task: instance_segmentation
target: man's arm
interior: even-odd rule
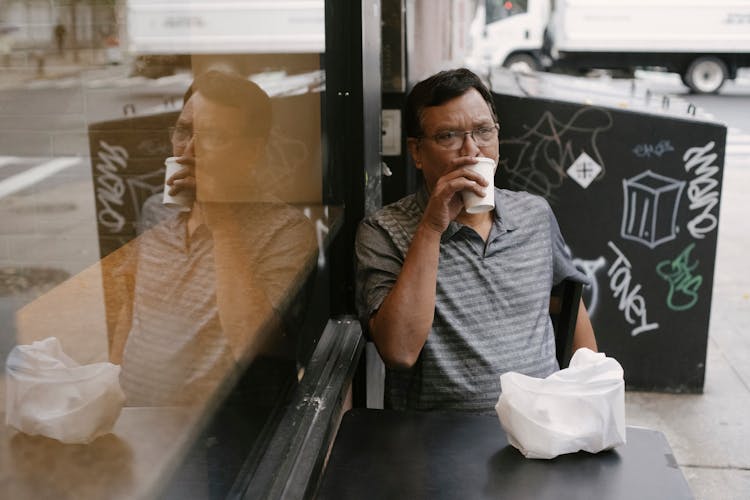
[[[433,321],[435,302],[435,291],[440,248],[441,233],[420,225],[415,234],[396,283],[379,308],[371,317],[369,321],[370,332],[384,362],[387,366],[406,368],[413,366],[417,359],[426,340]]]
[[[369,331],[386,366],[397,368],[409,368],[415,364],[426,341],[433,321],[441,236],[451,221],[457,217],[463,207],[460,192],[469,189],[483,196],[483,189],[491,189],[481,176],[465,168],[458,168],[440,178],[432,192],[423,216],[413,238],[395,284],[383,301],[380,307],[369,319]],[[458,167],[474,162],[465,158],[457,158],[456,163]]]
[[[122,247],[102,259],[100,263],[103,279],[105,307],[107,326],[109,361],[115,364],[122,364],[123,353],[132,324],[133,307],[135,295],[135,285],[139,240],[137,239],[127,243]]]
[[[273,348],[274,339],[269,336],[279,330],[282,320],[277,309],[285,298],[291,296],[299,287],[305,273],[310,271],[317,255],[317,248],[314,231],[309,220],[300,215],[291,217],[292,209],[286,209],[281,205],[272,209],[259,205],[254,214],[252,206],[236,213],[230,208],[218,206],[212,207],[206,218],[213,234],[216,277],[217,304],[222,328],[235,358],[239,360],[250,360],[260,353]]]
[[[558,283],[565,278],[572,278],[583,283],[587,283],[587,278],[576,268],[571,259],[569,251],[562,236],[557,220],[548,204],[545,202],[549,218],[553,244],[553,256],[554,282]],[[582,347],[587,347],[594,351],[598,351],[593,328],[586,308],[582,299],[580,299],[573,340],[572,352]]]
[[[582,299],[581,299],[578,311],[573,341],[572,351],[575,352],[578,348],[586,347],[596,352],[598,349],[592,325],[585,305]]]

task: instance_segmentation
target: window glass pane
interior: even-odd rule
[[[486,0],[486,20],[487,24],[517,14],[527,12],[527,0]]]
[[[159,0],[50,2],[9,0],[0,4],[0,353],[1,360],[0,407],[11,424],[0,431],[3,482],[21,498],[40,498],[52,491],[67,491],[70,497],[126,498],[188,492],[191,498],[225,495],[247,456],[262,452],[263,438],[301,377],[314,345],[311,322],[328,312],[316,281],[325,269],[325,243],[338,209],[323,205],[324,137],[324,1],[295,2]],[[84,450],[62,442],[87,443]]]

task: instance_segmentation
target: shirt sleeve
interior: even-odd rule
[[[370,220],[364,220],[358,228],[355,244],[356,272],[356,304],[363,330],[366,330],[371,316],[380,306],[395,284],[404,262],[404,256],[396,246],[388,233],[380,226]]]
[[[558,223],[554,214],[547,203],[550,226],[553,257],[553,285],[556,285],[567,278],[587,285],[591,285],[586,275],[577,268],[573,262],[569,249],[561,233]]]

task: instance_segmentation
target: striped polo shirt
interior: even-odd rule
[[[202,224],[188,238],[186,213],[177,213],[148,230],[136,240],[137,250],[132,256],[133,262],[122,263],[120,273],[135,271],[135,286],[132,307],[131,327],[125,345],[120,381],[129,406],[154,406],[191,404],[211,396],[220,383],[235,375],[237,353],[233,352],[221,322],[226,321],[218,301],[220,270],[224,267],[244,278],[252,275],[252,282],[229,282],[222,284],[225,297],[235,298],[226,307],[241,307],[246,315],[256,314],[269,318],[259,325],[272,324],[271,315],[294,325],[303,312],[292,301],[317,259],[317,245],[314,226],[297,208],[278,202],[226,204],[223,213],[226,219],[239,222],[235,232],[221,236],[225,248],[231,246],[237,257],[234,262],[223,262],[216,259],[217,236]],[[294,359],[296,336],[275,329],[273,338],[254,340],[261,331],[247,331],[247,342],[265,354]],[[262,293],[272,310],[253,302]],[[264,397],[269,388],[257,387],[252,394]],[[233,269],[241,261],[246,269]]]
[[[179,214],[155,226],[138,240],[137,269],[132,309],[131,328],[124,351],[120,381],[129,406],[152,406],[188,404],[206,397],[234,367],[234,359],[221,327],[216,300],[216,282],[211,234],[205,225],[201,225],[188,240],[187,233],[187,214]]]
[[[516,192],[495,188],[496,209],[493,213],[493,224],[486,244],[472,228],[453,221],[442,235],[436,289],[436,300],[433,324],[416,364],[408,370],[386,370],[386,405],[396,409],[434,410],[447,409],[477,412],[492,412],[500,393],[499,377],[503,372],[514,371],[537,377],[545,377],[558,369],[555,353],[554,334],[549,314],[550,287],[568,277],[586,283],[586,277],[576,269],[569,256],[552,210],[543,198],[523,192]],[[362,222],[358,231],[355,249],[357,260],[357,306],[364,327],[394,285],[428,200],[425,188],[385,207]]]

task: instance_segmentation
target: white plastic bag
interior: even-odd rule
[[[110,432],[121,411],[125,398],[119,384],[119,366],[106,362],[80,365],[64,353],[57,338],[51,337],[44,340],[14,347],[7,358],[6,367],[6,424],[30,435],[41,435],[67,443],[87,443],[99,436]]]
[[[500,376],[502,391],[495,409],[510,443],[528,458],[553,458],[559,455],[583,450],[594,453],[624,444],[626,440],[625,423],[623,369],[616,360],[583,347],[575,352],[568,368],[556,372],[544,379],[531,377],[514,372],[506,373]]]

